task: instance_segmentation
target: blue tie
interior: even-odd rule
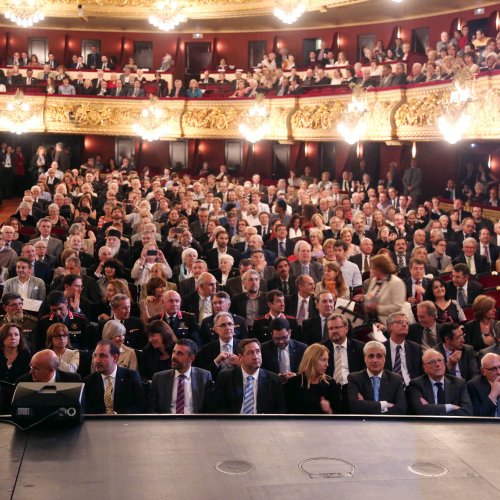
[[[247,376],[244,392],[243,409],[242,414],[255,414],[255,405],[253,385],[254,377],[252,376]]]
[[[378,376],[373,376],[371,379],[373,387],[374,397],[374,401],[379,401],[380,381],[380,377]]]

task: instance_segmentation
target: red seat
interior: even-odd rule
[[[500,287],[496,288],[493,288],[489,290],[484,290],[483,294],[492,298],[496,301],[497,307],[497,309],[500,308]]]
[[[451,272],[447,272],[439,275],[439,276],[444,282],[448,282],[451,281],[452,277],[452,273]]]
[[[462,309],[466,317],[466,320],[469,321],[475,319],[474,313],[473,312],[472,307],[466,307]]]
[[[495,288],[499,286],[500,286],[500,275],[495,272],[496,273],[486,274],[478,277],[477,280],[478,281],[482,284],[484,288]]]
[[[20,235],[27,236],[31,236],[35,235],[37,231],[36,228],[35,228],[31,226],[21,226],[19,231]]]

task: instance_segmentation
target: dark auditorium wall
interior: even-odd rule
[[[434,46],[439,37],[441,31],[450,29],[453,22],[460,17],[462,21],[475,19],[472,9],[442,15],[402,21],[394,21],[376,24],[341,27],[334,27],[330,29],[290,30],[267,32],[235,33],[206,33],[201,41],[212,43],[219,58],[225,57],[229,64],[248,65],[248,41],[265,40],[267,52],[274,48],[275,41],[287,47],[300,63],[302,58],[302,39],[307,38],[315,38],[320,37],[331,42],[335,33],[340,32],[340,48],[347,52],[348,59],[352,62],[356,61],[357,45],[357,35],[362,34],[373,34],[387,45],[397,25],[401,27],[403,38],[410,39],[412,29],[424,27],[429,28],[430,43]],[[57,60],[63,61],[70,58],[72,54],[80,52],[81,40],[95,38],[100,39],[103,53],[120,57],[123,48],[123,62],[134,53],[134,41],[153,41],[154,68],[159,66],[162,57],[167,51],[175,56],[177,48],[179,48],[175,71],[177,76],[183,76],[183,69],[185,54],[185,42],[193,42],[192,33],[177,33],[167,34],[159,33],[103,32],[97,33],[75,30],[64,35],[64,31],[33,28],[23,30],[9,27],[0,29],[0,59],[4,60],[15,50],[22,50],[27,47],[28,38],[34,36],[47,37],[49,41],[49,49],[55,53]],[[484,17],[488,17],[498,6],[485,7]],[[404,16],[404,7],[400,11]],[[200,22],[201,30],[204,23]]]

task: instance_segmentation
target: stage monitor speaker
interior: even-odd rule
[[[11,406],[13,420],[23,427],[38,423],[42,423],[61,425],[79,425],[83,422],[84,412],[84,383],[78,382],[57,382],[53,383],[23,382],[18,384],[14,393]]]

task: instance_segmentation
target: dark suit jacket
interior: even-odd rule
[[[477,275],[490,272],[491,268],[485,256],[480,255],[476,254],[474,256],[474,262],[475,266],[476,274]],[[465,255],[462,252],[460,255],[452,260],[453,264],[464,263],[465,265],[466,261]]]
[[[491,266],[489,266],[489,270],[494,270],[495,268],[495,264],[497,260],[500,255],[500,249],[497,245],[493,245],[491,242],[488,246],[490,256]],[[482,244],[479,244],[477,252],[477,255],[480,255],[481,248]]]
[[[467,381],[471,379],[479,374],[479,370],[476,355],[472,346],[464,345],[461,358],[458,363],[459,371],[460,369],[461,378]],[[447,362],[447,358],[443,343],[439,343],[435,348],[437,350],[441,353]],[[447,372],[454,376],[454,373],[450,372],[447,367]]]
[[[235,367],[221,372],[216,383],[211,403],[212,411],[219,413],[240,413],[243,402],[243,375],[240,367]],[[285,402],[281,380],[279,376],[262,368],[259,371],[256,408],[258,413],[280,414],[286,412]]]
[[[197,355],[193,365],[197,367],[201,368],[210,372],[213,380],[216,380],[221,369],[224,369],[220,366],[217,366],[214,362],[215,358],[220,354],[220,343],[218,339],[201,347]],[[238,354],[238,348],[239,340],[233,338],[233,354]]]
[[[178,284],[178,291],[181,296],[182,297],[186,296],[196,291],[196,286],[195,279],[196,278],[192,277],[179,281]]]
[[[361,371],[366,368],[363,351],[364,343],[354,339],[347,339],[347,350],[349,373],[352,373]],[[333,377],[335,367],[334,358],[334,346],[332,341],[330,340],[321,343],[329,349],[329,364],[326,374]]]
[[[139,374],[137,371],[121,367],[117,368],[113,400],[113,407],[115,412],[119,414],[138,413],[142,413],[145,409],[145,399],[142,385]],[[100,414],[105,413],[104,396],[104,385],[101,374],[98,371],[84,378],[85,386],[85,397],[86,413],[91,414]]]
[[[415,296],[412,292],[412,281],[411,277],[407,277],[404,281],[406,286],[406,298],[414,297]],[[430,280],[426,278],[422,278],[422,287],[427,290],[427,288],[430,282]]]
[[[143,88],[139,88],[138,90],[137,88],[137,96],[135,97],[145,97],[146,95],[145,91]],[[131,87],[128,91],[128,96],[130,97],[134,97],[135,88]]]
[[[467,300],[468,304],[472,304],[477,296],[480,295],[484,287],[479,283],[470,279],[469,278],[466,288],[467,296]],[[457,300],[457,290],[455,286],[452,281],[447,283],[447,288],[449,295],[451,299]]]
[[[486,348],[481,331],[481,326],[479,320],[474,319],[466,323],[464,327],[465,339],[465,343],[472,346],[476,352]]]
[[[404,343],[406,363],[407,370],[411,379],[415,378],[423,374],[422,361],[422,348],[418,343],[407,340]],[[385,369],[391,371],[392,371],[393,365],[389,339],[384,344],[386,348],[386,358]]]
[[[319,264],[317,262],[311,261],[309,265],[309,274],[313,279],[316,283],[322,280],[323,276],[323,267]],[[296,277],[302,274],[302,264],[297,260],[290,263],[290,274]]]
[[[205,260],[207,264],[209,270],[219,269],[218,252],[218,248],[214,248],[207,252],[205,256]],[[234,259],[234,266],[237,267],[239,259],[239,252],[233,248],[228,246],[226,252],[227,254],[231,255]]]
[[[253,327],[252,332],[252,336],[258,339],[262,343],[271,340],[272,333],[269,327],[272,320],[268,312],[267,314],[256,318]],[[299,335],[299,327],[296,320],[294,316],[285,315],[290,327],[292,338],[298,339]]]
[[[280,373],[278,358],[278,348],[271,339],[261,345],[262,359],[262,367],[269,371],[278,374]],[[307,347],[307,345],[301,342],[291,339],[290,339],[288,344],[290,363],[290,371],[296,373],[298,369],[304,353]]]
[[[179,93],[178,97],[187,97],[187,91],[186,89],[182,87],[179,91]],[[175,97],[176,88],[172,88],[169,93],[168,96],[169,97]]]
[[[348,374],[348,386],[347,390],[349,407],[352,413],[363,414],[381,414],[381,401],[386,401],[395,405],[391,408],[385,414],[399,415],[403,415],[407,413],[407,404],[404,389],[404,383],[401,376],[384,369],[381,375],[379,397],[379,402],[374,400],[373,386],[366,369],[358,372]],[[358,400],[358,393],[365,399]]]
[[[423,341],[424,329],[419,323],[412,323],[409,328],[409,332],[406,340],[411,341],[418,344],[422,344]],[[439,333],[441,328],[441,324],[436,323],[436,328],[437,342],[438,344],[440,340]]]
[[[267,282],[268,290],[279,290],[284,292],[283,288],[283,284],[281,278],[277,276],[275,276]],[[297,291],[295,283],[295,279],[290,275],[287,281],[288,285],[288,295],[296,295]]]
[[[231,303],[230,310],[232,313],[240,316],[245,318],[247,315],[247,307],[248,297],[246,293],[242,293],[234,296]],[[265,314],[268,309],[264,293],[259,292],[258,304],[258,308],[256,318]]]
[[[292,316],[297,317],[299,304],[302,299],[299,299],[298,293],[294,293],[293,295],[289,295],[286,299],[287,299],[286,306],[286,313]],[[308,319],[311,319],[319,314],[318,313],[315,303],[314,297],[309,298]]]
[[[266,248],[272,252],[277,256],[279,255],[278,240],[279,239],[274,238],[269,240],[268,240],[265,245]],[[285,253],[287,257],[288,257],[293,254],[295,246],[295,242],[291,240],[288,238],[286,238],[285,243]]]
[[[200,328],[200,337],[202,345],[207,344],[214,341],[218,339],[218,335],[213,331],[213,327],[215,315],[212,315],[205,318],[202,322]],[[234,327],[234,338],[239,339],[246,338],[248,335],[247,330],[246,323],[244,318],[233,313]]]
[[[55,382],[77,382],[81,381],[81,376],[77,373],[70,373],[57,370],[56,375]],[[20,377],[16,380],[16,384],[23,382],[33,382],[32,374],[28,372],[24,375]]]
[[[171,407],[173,387],[175,380],[175,370],[171,369],[153,374],[151,390],[148,397],[148,403],[149,411],[153,413],[163,413],[167,414],[171,413]],[[210,387],[212,383],[212,378],[210,372],[200,368],[191,367],[191,385],[192,395],[193,413],[202,413],[205,405],[207,391]]]
[[[445,403],[459,406],[460,408],[447,413],[444,405],[435,403],[433,387],[429,378],[426,374],[412,380],[407,388],[407,395],[409,407],[411,411],[418,415],[435,415],[458,416],[472,416],[472,404],[467,389],[467,383],[463,380],[449,375],[445,375],[444,391],[445,393]],[[426,406],[420,400],[422,396],[428,403]]]
[[[473,408],[473,415],[481,417],[492,417],[496,416],[497,407],[488,396],[491,390],[491,386],[488,380],[482,375],[478,375],[470,380],[467,385]]]

